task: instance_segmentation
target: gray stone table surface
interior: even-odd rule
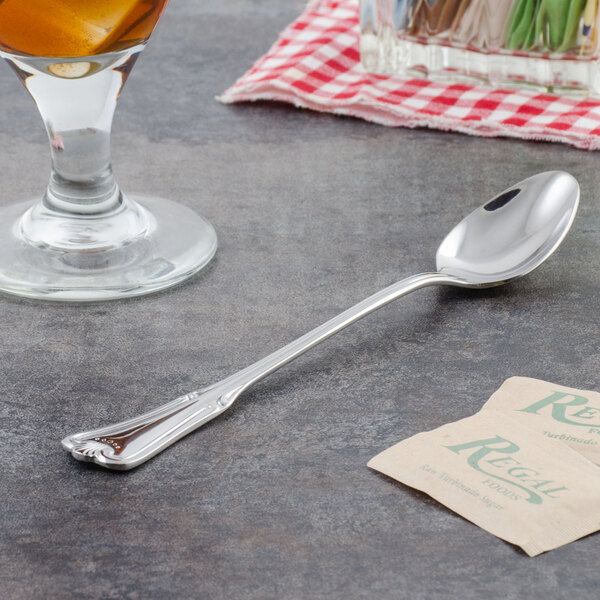
[[[370,457],[405,437],[473,414],[506,377],[519,374],[588,389],[600,389],[599,351],[600,155],[553,144],[484,139],[425,130],[394,129],[270,103],[223,106],[214,97],[240,76],[302,9],[300,0],[174,0],[125,88],[114,125],[114,166],[123,188],[167,196],[196,209],[213,223],[221,239],[217,257],[207,270],[173,290],[139,299],[90,305],[46,304],[0,297],[0,596],[3,600],[72,599],[397,599],[573,599],[598,597],[600,538],[597,534],[533,559],[452,513],[425,495],[395,483],[365,467]],[[507,287],[480,292],[424,289],[375,313],[258,384],[226,414],[136,470],[119,474],[76,462],[59,445],[65,434],[132,416],[242,368],[396,279],[434,267],[435,248],[452,225],[482,202],[518,180],[547,169],[567,169],[581,181],[583,201],[571,234],[555,256],[534,274]],[[33,104],[8,67],[0,69],[0,202],[7,204],[41,193],[48,173],[47,139]]]

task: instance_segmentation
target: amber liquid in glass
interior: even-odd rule
[[[9,53],[42,57],[81,57],[123,50],[144,42],[151,34],[168,0],[0,0],[0,49]]]

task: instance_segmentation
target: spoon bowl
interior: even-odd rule
[[[555,171],[538,174],[515,185],[471,213],[448,234],[437,251],[436,262],[438,272],[456,277],[471,285],[478,287],[498,285],[523,276],[537,267],[549,257],[564,239],[575,217],[580,195],[579,186],[575,178],[566,172]]]

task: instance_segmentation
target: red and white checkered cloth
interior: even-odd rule
[[[428,127],[490,137],[505,136],[537,140],[565,142],[584,149],[600,149],[600,100],[567,98],[519,91],[498,90],[462,84],[446,84],[417,79],[381,76],[366,73],[360,64],[359,47],[358,0],[311,0],[302,15],[285,29],[266,55],[259,59],[250,70],[219,98],[224,103],[258,100],[272,100],[288,102],[300,107],[357,117],[389,126]]]

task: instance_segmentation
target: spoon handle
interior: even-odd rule
[[[432,272],[412,276],[395,283],[379,291],[283,347],[224,380],[231,381],[236,387],[241,385],[244,390],[315,346],[348,326],[389,303],[416,290],[429,286],[438,284],[461,285],[460,281],[454,277]]]
[[[107,427],[69,436],[62,441],[63,446],[78,460],[95,462],[110,469],[127,470],[143,463],[192,431],[211,420],[226,410],[244,390],[344,328],[385,305],[413,291],[430,285],[441,284],[462,286],[467,284],[455,277],[435,272],[416,275],[393,284],[376,293],[321,325],[282,348],[218,383],[183,396],[148,413]]]

